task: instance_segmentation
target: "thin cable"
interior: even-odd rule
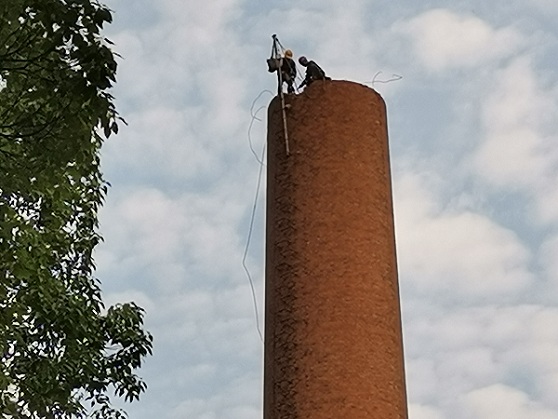
[[[246,260],[251,240],[258,200],[263,170],[264,165],[262,163],[260,166],[256,190],[251,216],[247,240],[243,257],[242,262],[243,267],[247,275],[251,289],[256,319],[256,327],[262,343],[264,342],[263,335],[260,328],[258,307],[256,295],[252,277],[246,264]],[[266,143],[265,141],[262,150],[261,161],[263,161],[265,155],[266,147]]]
[[[264,90],[263,89],[253,101],[251,106],[250,111],[252,117],[255,117],[255,115],[253,111],[253,109],[256,103],[259,99],[264,93],[268,93],[272,95],[273,97],[273,92],[267,89]],[[257,115],[257,110],[256,113]]]
[[[392,74],[392,78],[391,78],[387,80],[376,80],[376,79],[382,72],[383,71],[378,71],[374,76],[372,81],[368,82],[364,82],[364,84],[372,84],[373,87],[375,83],[388,83],[400,80],[404,77],[403,76],[396,74]]]
[[[260,110],[265,108],[265,106],[261,106],[252,117],[248,130],[248,135],[249,145],[253,155],[254,155],[256,159],[261,166],[265,166],[264,162],[259,158],[254,149],[252,143],[251,135],[251,131],[253,124],[255,120],[261,121],[260,119],[256,117],[257,114]]]
[[[252,118],[248,128],[248,136],[249,146],[252,153],[260,165],[265,165],[262,160],[260,160],[253,146],[251,136],[251,130],[255,120],[260,121],[262,120],[256,116],[261,110],[265,108],[265,106],[261,106],[254,112],[253,110],[255,105],[258,100],[264,93],[270,93],[273,97],[273,93],[269,90],[264,90],[253,100],[250,110],[251,118]]]
[[[281,43],[280,42],[276,35],[273,36],[274,42],[281,47],[281,48],[282,53],[285,49]]]

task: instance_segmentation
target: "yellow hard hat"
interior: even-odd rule
[[[293,54],[293,52],[289,49],[287,49],[286,51],[285,49],[284,56],[288,58],[292,58]]]

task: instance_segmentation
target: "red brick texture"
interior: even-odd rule
[[[385,103],[375,91],[365,86],[345,81],[327,81],[313,83],[300,95],[286,97],[290,156],[286,155],[280,100],[274,98],[268,110],[268,160],[264,389],[264,419],[376,419],[407,418],[401,324],[397,275]]]

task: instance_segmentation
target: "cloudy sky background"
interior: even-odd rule
[[[104,172],[112,186],[100,220],[105,243],[98,247],[96,259],[107,302],[135,301],[147,309],[146,322],[155,339],[155,353],[140,372],[150,386],[140,402],[127,406],[131,418],[257,419],[262,417],[262,343],[259,337],[249,281],[242,265],[260,166],[255,156],[262,152],[266,132],[265,109],[275,90],[275,78],[265,70],[273,32],[297,56],[304,55],[316,60],[332,78],[371,83],[378,71],[374,85],[387,102],[410,417],[414,419],[558,419],[558,222],[558,3],[554,0],[461,0],[447,1],[328,0],[286,1],[228,0],[110,0],[106,3],[115,11],[115,22],[105,32],[122,56],[115,95],[120,112],[130,122],[103,149]],[[263,310],[264,193],[261,189],[247,264],[254,279],[260,317]],[[385,84],[395,73],[403,79]]]

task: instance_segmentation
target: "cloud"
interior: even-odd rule
[[[558,150],[556,146],[558,125],[554,116],[558,111],[558,93],[552,83],[539,77],[532,61],[526,57],[518,57],[496,72],[494,78],[480,104],[482,127],[481,140],[473,154],[472,161],[476,171],[475,175],[493,186],[520,191],[535,202],[534,211],[538,221],[544,223],[554,222],[558,220],[558,196],[555,185],[558,180]]]
[[[429,406],[425,406],[418,404],[411,403],[409,406],[409,418],[414,419],[444,419],[444,417],[440,411],[434,408]]]
[[[261,383],[253,378],[247,377],[235,381],[221,394],[214,395],[208,398],[192,399],[186,400],[171,410],[169,418],[178,419],[187,418],[220,419],[254,419],[261,418],[261,410],[257,398],[247,390],[255,387]]]
[[[420,177],[408,174],[395,180],[394,187],[398,250],[400,269],[403,277],[411,281],[417,290],[439,292],[444,291],[446,297],[451,295],[462,300],[465,296],[490,297],[513,294],[525,289],[533,279],[528,267],[530,256],[528,249],[520,242],[515,233],[499,225],[485,215],[462,209],[445,209],[437,207],[439,198],[429,191],[427,184],[423,184]]]
[[[448,310],[442,307],[432,308],[431,302],[424,301],[412,307],[412,315],[406,317],[405,340],[413,345],[406,344],[407,376],[410,404],[439,409],[448,418],[487,418],[500,417],[492,414],[488,401],[492,397],[497,398],[496,404],[508,404],[517,408],[518,413],[528,409],[545,415],[558,407],[554,396],[558,382],[558,357],[553,349],[558,345],[558,333],[555,326],[558,314],[557,308],[538,305],[488,306]],[[523,417],[502,414],[502,417]]]
[[[482,122],[486,137],[476,153],[475,160],[477,170],[491,181],[499,185],[510,186],[531,186],[538,181],[543,179],[553,165],[553,140],[548,131],[552,124],[549,120],[550,114],[557,110],[556,99],[539,85],[535,71],[527,58],[517,58],[494,75],[494,81],[482,101],[481,106]]]
[[[556,419],[558,415],[555,411],[552,411],[543,407],[529,399],[528,395],[516,389],[500,384],[496,384],[488,387],[475,390],[467,394],[464,398],[464,403],[465,413],[459,417],[472,417],[480,419],[492,419],[498,417],[509,419]]]
[[[386,62],[380,63],[379,58],[387,48],[386,44],[392,40],[393,36],[387,35],[389,39],[385,39],[386,34],[385,25],[378,14],[374,4],[363,0],[352,0],[341,2],[327,1],[283,2],[271,5],[265,13],[249,20],[251,26],[247,30],[253,43],[252,49],[264,45],[263,49],[257,53],[268,55],[271,44],[270,34],[276,33],[285,47],[292,49],[296,57],[303,55],[314,60],[334,79],[348,79],[360,82],[370,82],[377,71],[383,70],[386,75],[383,79],[389,78],[391,69]],[[303,74],[304,69],[299,66],[299,72]],[[253,55],[253,51],[245,51]],[[380,85],[387,88],[389,85]]]
[[[161,292],[171,292],[187,284],[200,284],[204,277],[210,277],[212,281],[245,281],[241,267],[243,237],[237,227],[247,210],[243,197],[225,186],[221,189],[217,189],[210,195],[193,192],[174,197],[156,189],[140,189],[128,192],[123,196],[113,198],[103,210],[101,224],[107,243],[111,244],[110,250],[104,245],[99,248],[96,258],[102,268],[99,272],[101,279],[106,271],[114,270],[137,280],[151,281],[149,286]]]
[[[193,44],[198,44],[211,43],[220,40],[224,30],[229,23],[239,16],[240,10],[243,0],[213,0],[199,4],[177,0],[163,0],[159,2],[159,7],[163,16],[167,22],[173,22],[182,24]]]
[[[558,255],[558,235],[552,234],[542,243],[539,253],[540,262],[544,276],[544,282],[545,294],[551,298],[555,298],[558,294],[558,284],[556,280],[558,277],[558,258],[555,256]]]
[[[515,30],[511,28],[494,28],[487,22],[473,15],[461,15],[447,9],[433,9],[425,12],[406,21],[399,22],[394,28],[407,36],[413,45],[415,55],[427,69],[437,72],[441,72],[451,69],[462,68],[471,69],[509,56],[518,50],[524,43],[521,35]]]

